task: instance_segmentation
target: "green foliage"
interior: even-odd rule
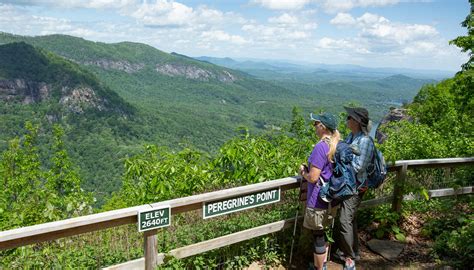
[[[303,117],[299,119],[301,127],[309,112],[313,111],[315,106],[337,113],[339,105],[346,104],[348,100],[355,100],[368,106],[375,119],[381,116],[388,102],[398,102],[414,95],[419,87],[428,81],[397,76],[385,79],[363,78],[351,75],[341,84],[341,78],[328,78],[321,82],[314,82],[313,76],[291,79],[292,75],[278,76],[278,80],[260,80],[241,72],[224,68],[175,54],[167,54],[147,45],[127,42],[112,44],[88,41],[84,39],[61,35],[34,37],[16,36],[0,32],[0,43],[3,43],[5,63],[0,69],[5,70],[0,77],[11,80],[13,76],[55,84],[55,100],[38,104],[0,103],[0,119],[7,128],[0,130],[0,150],[7,149],[6,141],[18,134],[18,128],[28,118],[47,126],[52,122],[65,126],[65,140],[73,162],[79,166],[84,189],[96,192],[97,205],[101,206],[110,193],[120,189],[124,155],[137,155],[143,145],[167,146],[174,151],[189,148],[216,154],[221,146],[237,134],[233,131],[239,126],[245,126],[254,134],[262,134],[270,130],[284,128],[291,119],[291,108],[298,106]],[[65,86],[87,85],[93,87],[100,95],[111,102],[106,104],[114,109],[112,114],[89,110],[83,115],[68,114],[59,102],[61,89]],[[232,74],[236,80],[232,82],[223,82],[214,77],[208,80],[188,79],[183,76],[167,76],[156,71],[156,66],[162,64],[201,69],[214,74]],[[296,139],[313,136],[312,127],[296,131]],[[133,69],[125,72],[120,66]]]
[[[305,121],[302,115],[300,114],[302,113],[300,108],[298,107],[293,107],[292,112],[292,120],[290,128],[290,132],[291,132],[295,134],[297,138],[302,138],[308,133]]]
[[[474,0],[469,0],[470,6],[471,4],[470,12],[465,19],[461,24],[462,26],[467,28],[468,34],[467,36],[460,36],[455,39],[450,41],[450,43],[455,45],[462,49],[463,52],[469,52],[470,60],[469,58],[468,62],[462,65],[462,70],[464,71],[468,70],[472,70],[474,66]]]
[[[64,135],[63,129],[59,126],[55,124],[53,132],[54,140],[52,148],[53,154],[51,161],[51,167],[47,175],[45,186],[50,193],[47,198],[46,207],[47,209],[44,215],[53,220],[68,218],[86,213],[92,212],[91,205],[93,201],[92,194],[84,192],[81,187],[81,180],[77,171],[70,160],[62,139]]]
[[[38,128],[33,126],[30,122],[26,124],[28,132],[21,141],[17,138],[10,141],[9,149],[3,153],[0,168],[2,178],[1,181],[3,187],[0,191],[1,204],[0,207],[2,213],[0,227],[3,230],[9,228],[17,227],[44,222],[45,220],[42,214],[45,210],[46,206],[45,201],[46,196],[41,187],[44,181],[44,173],[40,167],[38,148],[36,143]]]
[[[28,117],[41,124],[41,129],[27,122],[24,137],[11,140],[0,161],[0,182],[5,188],[0,191],[0,229],[7,229],[85,214],[91,211],[92,195],[80,189],[81,175],[73,164],[80,164],[82,175],[87,175],[89,190],[96,188],[100,191],[117,189],[120,159],[125,155],[122,186],[101,210],[107,210],[155,202],[238,185],[246,185],[296,174],[298,165],[305,161],[315,141],[313,129],[306,124],[303,115],[318,106],[334,108],[334,104],[346,104],[348,100],[358,100],[376,96],[370,106],[381,112],[389,101],[400,102],[426,81],[411,81],[405,85],[400,84],[405,78],[397,76],[383,80],[354,83],[299,81],[281,80],[282,87],[235,72],[237,80],[230,84],[213,79],[205,81],[156,74],[156,64],[169,63],[192,66],[215,72],[232,71],[181,56],[166,54],[146,45],[130,43],[106,44],[60,35],[33,38],[0,34],[2,42],[23,41],[44,49],[36,49],[24,43],[4,45],[0,54],[6,61],[0,69],[0,78],[21,77],[61,85],[73,86],[86,84],[101,89],[103,95],[118,104],[121,99],[116,93],[138,108],[135,114],[104,114],[89,111],[83,116],[64,113],[57,101],[25,106],[17,103],[0,103],[1,119],[9,135],[18,134],[18,126]],[[389,139],[382,149],[388,160],[444,157],[473,155],[473,73],[467,70],[439,84],[424,86],[408,109],[416,121],[412,123],[402,122],[388,127]],[[132,227],[122,231],[108,231],[103,238],[93,236],[73,243],[57,242],[1,252],[1,264],[11,268],[20,265],[27,268],[96,268],[139,257],[141,253],[140,241],[130,250],[104,249],[103,242],[112,245],[122,238],[129,244],[129,239],[139,238]],[[289,196],[290,205],[267,206],[248,212],[237,213],[208,222],[198,223],[192,213],[174,216],[174,227],[162,232],[164,251],[294,216],[296,196]],[[284,261],[289,241],[287,236],[263,237],[183,260],[169,259],[162,269],[221,267],[227,269],[242,268],[255,260],[269,265]],[[458,259],[462,266],[473,257],[458,258],[456,254],[472,254],[472,212],[443,225],[444,229],[438,236],[436,252]],[[401,241],[405,237],[398,223],[399,217],[383,206],[364,215],[377,225],[373,233],[377,237],[394,236]],[[128,74],[124,71],[90,66],[87,70],[46,50],[86,65],[102,59],[144,66],[135,72]],[[242,136],[231,139],[235,126],[249,126]],[[15,63],[11,53],[14,46],[26,57]],[[293,106],[290,134],[277,130],[288,123]],[[434,221],[425,234],[434,236],[439,221]],[[64,124],[65,129],[50,125],[46,119]],[[468,168],[462,174],[469,181],[473,169]],[[346,135],[345,121],[340,121],[341,134]],[[445,243],[449,249],[443,252],[440,243]],[[391,90],[379,96],[380,88]],[[213,152],[212,157],[201,150]],[[55,101],[61,96],[56,90]],[[222,253],[224,260],[215,259]],[[138,145],[148,145],[141,151]],[[293,103],[299,104],[303,109],[296,108]],[[172,146],[171,151],[162,145]],[[71,147],[71,158],[67,157]]]
[[[4,152],[0,161],[1,182],[4,187],[0,192],[0,228],[3,230],[71,217],[91,212],[92,195],[85,192],[80,188],[80,179],[76,170],[71,163],[63,145],[62,139],[63,131],[59,126],[55,126],[54,143],[52,148],[51,167],[48,171],[41,163],[38,145],[38,128],[27,121],[26,126],[27,132],[22,139],[18,138],[11,140],[8,150]]]
[[[474,260],[473,254],[474,248],[472,240],[474,236],[474,203],[472,195],[459,196],[461,197],[437,199],[421,202],[412,202],[406,206],[412,212],[427,216],[422,228],[421,235],[429,239],[434,240],[433,253],[431,254],[443,263],[462,269],[471,267]]]
[[[290,175],[295,175],[299,164],[305,160],[311,145],[309,140],[298,140],[282,134],[261,135],[251,136],[247,133],[240,137],[235,138],[222,146],[213,159],[200,151],[187,148],[177,152],[155,146],[146,146],[143,153],[126,159],[123,187],[107,204],[106,209],[110,209],[153,202],[191,195],[206,190],[211,190],[224,187],[245,185],[279,178]]]
[[[397,212],[392,212],[389,205],[382,205],[371,209],[365,209],[360,211],[357,218],[358,222],[364,226],[364,227],[371,228],[370,232],[373,237],[380,239],[389,238],[393,237],[400,241],[405,241],[405,232],[401,229],[399,225],[400,220],[400,216]]]
[[[413,103],[407,106],[412,117],[414,118],[414,122],[401,122],[385,128],[389,138],[382,147],[384,154],[389,160],[437,158],[463,156],[474,156],[473,124],[472,117],[474,113],[474,71],[468,71],[457,74],[454,78],[446,80],[436,85],[430,85],[423,87],[414,99]]]
[[[266,180],[277,179],[289,175],[295,175],[298,165],[304,160],[303,156],[308,150],[310,145],[305,144],[305,142],[282,135],[276,135],[271,137],[263,135],[254,137],[248,136],[241,138],[236,138],[223,145],[212,165],[221,177],[217,178],[225,184],[232,183],[232,184],[243,185],[261,182]]]
[[[155,202],[188,195],[202,191],[206,184],[210,179],[212,175],[206,167],[207,157],[200,152],[189,149],[184,149],[176,153],[171,152],[154,146],[146,146],[144,153],[125,160],[125,171],[122,189],[119,196],[121,201],[133,205]]]
[[[447,146],[443,142],[441,135],[428,126],[423,124],[415,124],[404,121],[394,123],[386,128],[386,133],[389,139],[380,146],[386,160],[392,162],[399,160],[406,160],[428,158],[435,158],[450,157]]]

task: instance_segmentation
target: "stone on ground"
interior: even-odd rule
[[[396,241],[386,240],[371,239],[371,240],[367,242],[368,247],[373,251],[378,254],[389,260],[394,260],[399,256],[403,249],[405,245],[402,243]]]

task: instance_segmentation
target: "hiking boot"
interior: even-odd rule
[[[313,263],[309,263],[309,265],[308,270],[316,270]],[[321,270],[327,270],[327,266],[326,261],[323,265],[323,266]]]
[[[356,270],[355,263],[352,259],[348,258],[345,261],[345,266],[344,264],[343,270]]]
[[[355,261],[359,261],[361,258],[359,253],[357,252],[356,251],[354,259]]]
[[[338,249],[337,251],[332,254],[333,259],[334,259],[341,262],[345,262],[345,257],[344,253],[340,250]]]

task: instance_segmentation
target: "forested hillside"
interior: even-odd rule
[[[441,79],[449,77],[452,73],[440,71],[400,69],[390,68],[368,68],[352,65],[295,64],[275,61],[260,62],[252,61],[238,61],[228,58],[198,57],[199,60],[243,71],[256,77],[291,90],[298,98],[312,101],[310,105],[306,107],[305,103],[297,104],[306,112],[312,111],[314,106],[322,107],[328,110],[351,102],[366,106],[369,110],[374,120],[379,121],[387,112],[387,108],[391,106],[399,106],[410,101],[416,94],[419,88],[426,84],[432,84]]]
[[[134,113],[122,115],[80,114],[74,113],[58,116],[50,112],[63,103],[37,103],[27,104],[8,98],[2,105],[5,126],[0,135],[0,149],[5,149],[9,140],[22,132],[26,119],[41,125],[40,139],[46,149],[52,122],[65,125],[66,141],[74,161],[80,169],[80,174],[85,178],[84,187],[88,190],[97,192],[98,202],[103,202],[102,197],[119,188],[123,158],[134,153],[146,143],[158,144],[176,150],[189,146],[210,152],[214,151],[228,139],[235,135],[237,127],[245,126],[255,131],[262,130],[281,125],[288,117],[291,107],[285,105],[297,103],[288,90],[253,78],[243,73],[225,69],[182,56],[166,54],[147,45],[131,43],[109,44],[97,43],[67,36],[50,36],[33,38],[9,35],[4,33],[0,35],[0,44],[20,41],[32,44],[48,57],[49,64],[43,65],[44,57],[28,60],[29,55],[23,53],[18,45],[6,45],[10,51],[3,57],[18,57],[25,60],[14,65],[5,65],[2,77],[9,82],[42,78],[37,83],[51,84],[51,79],[57,79],[58,90],[63,88],[63,82],[73,79],[95,77],[94,84],[100,85],[106,93],[126,102],[116,108]],[[72,77],[54,68],[63,66],[81,71]],[[50,64],[60,61],[61,65]],[[56,101],[61,100],[59,95]]]
[[[420,85],[431,81],[411,79],[407,77],[398,77],[357,82],[327,82],[318,84],[308,80],[293,79],[289,76],[270,81],[258,79],[243,72],[221,67],[174,53],[168,54],[144,44],[126,42],[111,44],[89,41],[79,38],[61,35],[30,37],[0,33],[0,43],[11,51],[3,54],[5,63],[2,75],[11,89],[13,80],[36,82],[38,90],[45,85],[57,89],[51,93],[61,92],[70,83],[92,85],[100,95],[106,96],[116,114],[105,113],[108,105],[97,101],[67,98],[57,94],[54,102],[47,101],[28,103],[29,98],[15,101],[9,97],[2,106],[5,128],[0,131],[0,149],[5,149],[9,140],[22,133],[26,119],[40,125],[39,139],[45,149],[51,134],[51,123],[64,124],[66,145],[84,180],[83,186],[87,190],[96,192],[99,203],[104,202],[103,198],[119,187],[123,159],[135,153],[145,144],[154,144],[168,147],[174,151],[189,147],[213,153],[226,141],[238,134],[237,130],[246,127],[254,134],[284,128],[289,124],[292,108],[298,105],[306,114],[317,108],[338,112],[343,105],[350,102],[367,105],[377,120],[391,103],[399,103],[407,97],[413,96]],[[66,102],[80,100],[98,109],[94,113],[81,114],[83,110],[68,104],[68,109],[62,108]],[[19,51],[27,44],[31,44],[28,50],[36,53],[35,59],[27,59],[34,54]],[[17,63],[13,60],[13,56],[23,60]],[[67,70],[73,70],[75,75],[68,75]],[[36,95],[33,100],[41,100],[41,95]],[[43,65],[45,56],[49,64]]]

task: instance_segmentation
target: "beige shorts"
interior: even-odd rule
[[[337,207],[332,207],[329,209],[325,209],[306,207],[304,218],[303,226],[308,229],[313,230],[323,230],[331,227],[337,212]]]

